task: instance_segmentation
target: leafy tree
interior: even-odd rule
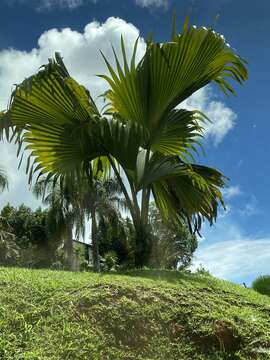
[[[190,264],[193,254],[197,247],[197,240],[195,235],[190,233],[185,223],[164,223],[159,211],[153,203],[150,207],[148,231],[151,237],[152,244],[152,248],[150,256],[149,267],[157,268],[176,269],[185,268]],[[124,219],[119,215],[115,217],[105,218],[101,217],[98,224],[98,238],[100,254],[103,258],[112,252],[117,255],[117,264],[126,267],[135,267],[135,229],[129,218]]]
[[[264,275],[257,277],[252,283],[252,287],[253,289],[261,294],[267,295],[270,296],[270,275]]]
[[[98,222],[101,219],[112,219],[120,216],[119,212],[119,208],[122,208],[126,206],[125,201],[120,197],[121,190],[117,181],[114,178],[101,180],[96,178],[91,177],[91,182],[86,182],[86,186],[82,186],[80,193],[81,200],[80,204],[86,216],[91,218],[91,231],[93,255],[94,270],[100,272],[100,264],[99,257],[100,253],[99,249]]]
[[[51,180],[41,179],[34,185],[33,191],[37,198],[42,198],[44,204],[49,206],[47,222],[48,229],[54,240],[57,241],[63,242],[64,246],[64,262],[67,269],[74,270],[74,260],[73,237],[73,229],[75,225],[79,231],[82,231],[84,225],[81,220],[83,215],[78,206],[74,206],[77,200],[76,194],[71,187],[66,184],[61,187],[59,183],[55,183]]]
[[[1,191],[5,190],[8,186],[8,180],[6,175],[4,171],[0,168],[0,191]]]
[[[135,248],[134,239],[135,239],[134,232],[134,227],[129,218],[123,219],[120,214],[116,214],[118,215],[106,218],[102,216],[100,217],[98,225],[98,238],[100,254],[105,259],[106,254],[114,252],[117,256],[117,264],[127,267],[134,267],[135,260],[134,259],[134,252]]]
[[[48,267],[53,262],[59,242],[52,241],[47,226],[47,218],[48,214],[46,210],[38,209],[34,211],[30,208],[24,205],[21,205],[17,208],[8,204],[2,209],[1,214],[2,217],[7,220],[10,228],[10,232],[15,235],[16,244],[19,249],[19,255],[18,264],[22,266],[39,267]]]
[[[150,261],[150,265],[155,268],[175,269],[179,268],[179,269],[187,267],[191,263],[192,256],[197,247],[197,240],[195,235],[190,233],[185,223],[164,223],[159,211],[154,204],[150,204],[150,213],[149,220],[150,230],[152,237],[152,251]]]
[[[118,196],[120,191],[118,184],[114,179],[100,180],[90,177],[78,186],[71,182],[66,182],[65,185],[45,179],[39,180],[35,185],[33,191],[37,197],[42,197],[44,204],[49,205],[48,218],[48,226],[50,231],[56,238],[60,238],[64,243],[65,260],[68,269],[73,270],[74,265],[73,252],[74,254],[73,243],[73,228],[75,228],[77,237],[84,235],[85,229],[85,222],[86,218],[91,218],[91,230],[93,251],[94,271],[100,271],[99,255],[97,233],[97,218],[100,216],[107,217],[114,216],[117,212],[117,206],[124,206],[123,200]]]
[[[203,221],[207,220],[212,224],[216,219],[218,206],[223,203],[222,195],[220,190],[224,185],[225,178],[218,170],[194,163],[194,154],[198,154],[205,123],[208,119],[199,111],[189,111],[181,108],[181,103],[199,89],[213,82],[226,94],[235,92],[228,80],[242,84],[248,77],[245,63],[225,41],[223,37],[211,29],[190,26],[186,20],[180,34],[176,30],[176,25],[174,20],[171,38],[161,44],[152,40],[148,41],[144,55],[140,61],[136,64],[136,51],[139,39],[136,41],[130,63],[127,58],[123,38],[121,42],[122,52],[122,62],[115,55],[116,71],[104,56],[110,74],[100,76],[108,82],[109,88],[104,95],[108,105],[104,113],[100,113],[88,91],[70,76],[59,54],[55,55],[43,69],[17,86],[12,96],[9,109],[0,115],[0,130],[4,128],[7,134],[10,127],[16,129],[18,145],[25,144],[32,152],[30,156],[35,161],[29,166],[30,180],[35,173],[45,174],[55,179],[68,178],[77,183],[90,174],[89,170],[93,165],[94,177],[113,169],[127,202],[136,233],[135,265],[138,267],[149,264],[152,244],[147,232],[149,219],[149,202],[151,193],[164,220],[188,222],[193,231],[198,231]]]
[[[109,271],[113,269],[114,269],[117,264],[117,259],[118,261],[117,254],[115,251],[108,251],[104,256],[104,262],[105,268],[108,272]]]
[[[16,243],[16,237],[12,232],[12,230],[8,222],[4,217],[0,216],[0,265],[14,265],[19,254],[18,247]]]

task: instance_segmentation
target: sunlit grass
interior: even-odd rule
[[[270,299],[251,290],[207,276],[169,271],[155,271],[145,270],[131,271],[124,274],[110,274],[72,273],[60,271],[15,269],[0,268],[0,359],[14,360],[25,359],[33,360],[80,359],[194,359],[269,359],[270,341]]]

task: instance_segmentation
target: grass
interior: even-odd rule
[[[83,360],[101,360],[105,359],[126,360],[157,360],[244,359],[270,359],[270,298],[236,285],[207,276],[165,271],[134,271],[124,274],[107,274],[73,273],[58,271],[0,268],[0,360],[54,360],[58,359]]]

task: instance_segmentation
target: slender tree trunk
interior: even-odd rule
[[[100,267],[99,250],[97,234],[97,228],[96,213],[94,209],[91,210],[91,214],[92,230],[91,228],[92,242],[93,260],[93,267],[95,272],[100,272]]]
[[[65,260],[66,266],[69,271],[74,271],[74,261],[73,244],[72,229],[72,225],[71,223],[67,223],[67,227],[66,232],[64,243],[65,255]]]
[[[152,241],[148,226],[149,205],[150,193],[150,188],[144,189],[142,195],[142,201],[141,210],[138,203],[137,196],[135,189],[126,172],[126,175],[129,182],[131,193],[132,199],[131,199],[123,182],[120,173],[116,167],[113,161],[109,155],[108,156],[109,160],[126,199],[127,203],[133,222],[135,230],[135,265],[137,268],[141,268],[144,266],[149,266],[149,264],[152,248]],[[146,159],[145,166],[149,160],[150,154],[150,148],[147,153]]]
[[[139,223],[141,224],[135,225],[135,233],[136,231],[135,238],[135,267],[137,268],[141,268],[145,266],[149,266],[152,249],[152,242],[151,235],[149,231],[149,228],[143,224],[143,222]]]
[[[148,224],[150,192],[150,188],[145,188],[142,193],[142,199],[140,215],[140,221],[135,225],[136,237],[135,242],[136,246],[135,253],[135,265],[138,269],[144,266],[149,266],[152,250],[152,238]]]

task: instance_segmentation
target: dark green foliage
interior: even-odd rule
[[[15,236],[14,240],[19,251],[19,255],[16,260],[15,264],[21,266],[41,268],[50,266],[55,260],[57,247],[59,246],[59,241],[56,239],[52,239],[52,235],[49,233],[47,225],[48,218],[48,214],[47,210],[42,210],[41,208],[34,210],[24,205],[21,205],[17,208],[8,204],[1,211],[1,216],[6,219],[10,228],[10,232]]]
[[[104,275],[88,273],[74,273],[61,271],[14,269],[0,268],[0,359],[7,360],[167,360],[269,360],[270,342],[270,333],[269,298],[250,290],[212,277],[172,271],[129,271],[125,275],[115,274]]]
[[[134,248],[135,246],[134,241],[135,231],[132,223],[129,218],[123,219],[120,215],[109,218],[101,217],[99,221],[98,228],[98,238],[100,255],[103,257],[109,252],[114,251],[117,255],[117,263],[122,266],[130,268],[134,267]]]
[[[193,254],[197,247],[197,239],[195,235],[191,235],[186,225],[182,222],[172,223],[174,222],[165,223],[162,218],[159,211],[154,204],[151,204],[149,216],[150,228],[152,239],[152,250],[150,264],[153,268],[176,269],[182,269],[186,267],[190,264]]]
[[[88,255],[86,246],[84,244],[77,242],[73,242],[74,263],[74,270],[77,271],[83,271],[87,270],[87,264],[89,264],[88,260],[87,262]]]
[[[63,262],[62,262],[58,260],[58,261],[55,262],[51,264],[50,269],[53,270],[63,270],[64,266],[63,267]]]
[[[50,179],[44,177],[39,179],[33,188],[33,193],[37,198],[41,198],[44,204],[45,205],[49,206],[47,217],[47,229],[51,236],[51,237],[55,242],[60,240],[63,245],[63,249],[61,259],[63,265],[66,270],[74,270],[73,241],[73,235],[72,231],[75,226],[77,234],[78,234],[84,231],[84,216],[82,212],[82,208],[78,206],[78,193],[75,188],[66,183],[54,182]]]
[[[117,254],[115,251],[108,251],[104,256],[104,260],[105,270],[111,271],[110,270],[114,269],[117,264],[118,259]]]
[[[190,264],[193,254],[197,247],[197,240],[195,235],[191,235],[187,227],[184,223],[169,224],[164,222],[158,210],[153,203],[150,207],[148,228],[146,234],[149,244],[149,256],[150,260],[148,267],[154,268],[173,269],[182,269],[186,267]],[[103,258],[107,252],[113,251],[117,254],[118,264],[126,268],[134,268],[135,264],[135,250],[136,252],[135,239],[136,233],[133,224],[129,218],[124,219],[120,215],[109,218],[101,217],[98,226],[98,237],[100,254]]]
[[[96,178],[92,178],[91,183],[88,181],[84,189],[82,189],[81,194],[82,205],[86,216],[91,218],[91,238],[93,258],[93,266],[95,271],[100,272],[100,254],[103,255],[106,251],[106,249],[99,250],[100,244],[99,245],[100,238],[99,223],[101,223],[100,229],[102,234],[102,223],[106,228],[105,223],[113,224],[113,228],[119,229],[117,218],[121,218],[119,208],[125,208],[125,202],[121,195],[121,189],[115,178],[111,178],[100,180]],[[116,248],[120,243],[118,237],[122,238],[122,232],[120,232],[113,230],[111,236],[111,243],[113,243]],[[95,171],[99,172],[99,167],[97,164],[97,170],[94,165],[91,171]]]
[[[8,187],[8,181],[6,173],[0,168],[0,192],[4,190]]]
[[[75,235],[76,239],[85,234],[85,220],[91,218],[91,238],[93,257],[93,266],[96,272],[100,272],[99,255],[99,249],[97,229],[97,222],[101,217],[105,222],[107,218],[116,219],[119,212],[119,208],[124,208],[125,202],[120,196],[121,190],[116,180],[112,178],[100,180],[93,176],[94,172],[99,171],[94,165],[89,167],[90,174],[88,179],[84,178],[80,183],[75,183],[71,181],[62,181],[55,182],[51,179],[41,178],[35,185],[33,191],[38,198],[42,198],[43,203],[49,206],[47,221],[48,228],[52,236],[57,239],[61,239],[64,245],[63,250],[63,262],[65,265],[65,269],[72,270],[78,269],[78,256],[74,257],[76,251],[73,247],[73,230],[76,230]]]
[[[16,236],[12,233],[12,229],[9,224],[6,218],[0,216],[0,265],[12,265],[16,264],[16,260],[18,259],[19,253],[19,249],[16,243]]]
[[[260,276],[253,281],[252,286],[253,289],[261,294],[262,294],[270,296],[270,275],[262,275],[264,276]]]

